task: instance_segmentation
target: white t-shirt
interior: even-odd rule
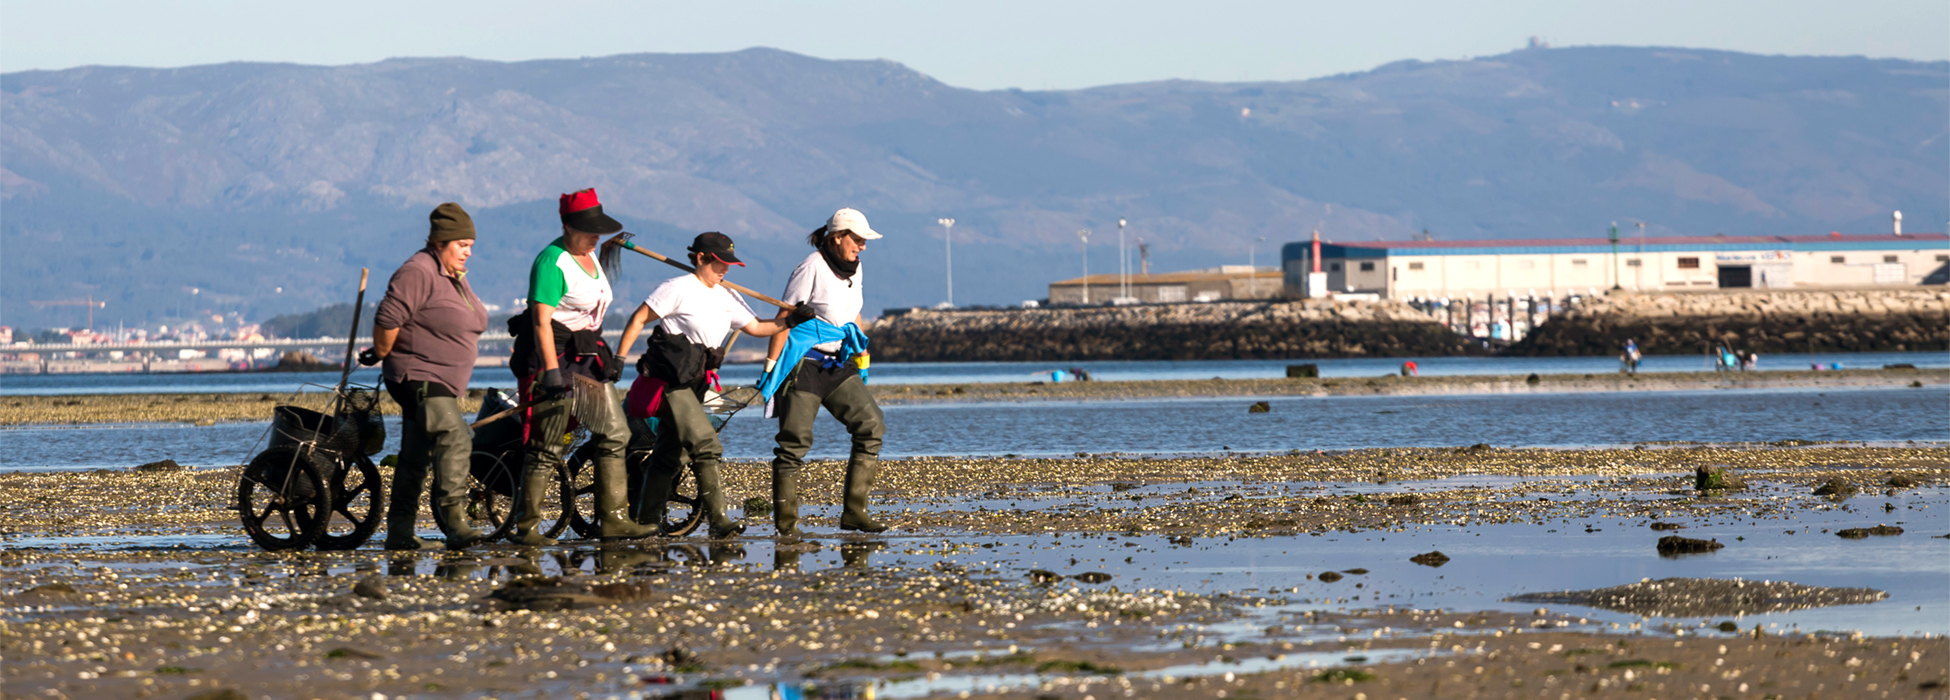
[[[662,282],[643,302],[660,318],[660,322],[667,333],[683,335],[693,342],[709,347],[720,347],[728,333],[735,329],[742,329],[756,320],[755,314],[738,294],[726,286],[708,287],[693,274],[687,274]]]
[[[852,322],[860,315],[864,305],[863,287],[864,267],[863,263],[849,279],[841,279],[835,274],[819,252],[815,251],[797,266],[790,276],[781,300],[789,303],[810,302],[818,318],[837,326]],[[837,353],[841,344],[836,341],[816,346],[818,350],[829,353]]]

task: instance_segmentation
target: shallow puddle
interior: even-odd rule
[[[1930,535],[1950,532],[1950,509],[1924,507],[1924,501],[1941,500],[1942,490],[1924,489],[1897,496],[1862,496],[1826,510],[1804,511],[1793,521],[1674,518],[1685,537],[1717,540],[1726,547],[1709,554],[1661,556],[1654,545],[1666,532],[1651,530],[1646,520],[1582,519],[1543,524],[1489,524],[1252,537],[1171,537],[1155,534],[1057,532],[1042,536],[917,533],[890,537],[814,536],[803,546],[780,548],[764,537],[710,544],[698,539],[627,546],[546,548],[539,556],[523,556],[524,548],[496,545],[461,553],[383,553],[370,550],[333,556],[343,563],[321,562],[326,574],[365,569],[389,575],[500,580],[519,575],[629,570],[646,576],[727,567],[753,571],[959,567],[972,576],[994,576],[1067,587],[1151,588],[1264,597],[1277,601],[1267,616],[1310,610],[1342,611],[1377,608],[1526,611],[1536,606],[1503,601],[1522,593],[1596,588],[1672,577],[1783,580],[1807,585],[1876,588],[1890,595],[1879,603],[1746,616],[1738,625],[1813,630],[1855,630],[1874,635],[1950,633],[1950,544]],[[120,550],[253,551],[242,534],[16,538],[6,547],[73,549],[80,567],[89,568],[87,552]],[[1846,539],[1833,533],[1881,522],[1906,528],[1901,536]],[[1578,613],[1606,623],[1639,624],[1639,617],[1596,610]],[[1436,550],[1449,558],[1437,568],[1411,562],[1409,558]],[[808,508],[809,522],[835,516],[837,508]],[[1692,626],[1705,618],[1658,620]],[[1340,577],[1330,584],[1320,575],[1328,571]],[[1256,620],[1242,629],[1279,623]]]

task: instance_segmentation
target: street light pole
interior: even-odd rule
[[[1611,223],[1609,231],[1609,238],[1612,249],[1612,255],[1614,263],[1614,283],[1611,290],[1621,290],[1622,288],[1619,283],[1620,273],[1618,262],[1618,246],[1619,240],[1618,229],[1615,221]]]
[[[1077,234],[1082,242],[1083,290],[1083,304],[1088,305],[1090,301],[1089,291],[1087,246],[1089,237],[1091,232],[1088,229],[1078,230]]]
[[[1120,283],[1119,290],[1119,298],[1125,298],[1130,296],[1128,285],[1128,256],[1126,251],[1124,231],[1127,221],[1121,217],[1118,221],[1119,239],[1119,252],[1120,262],[1119,279]]]
[[[955,223],[955,218],[940,218],[937,222],[944,227],[944,242],[947,292],[947,302],[949,307],[953,309],[952,258],[952,243],[951,239],[952,227]]]
[[[1643,285],[1643,281],[1642,277],[1644,261],[1642,257],[1646,224],[1644,221],[1639,221],[1634,223],[1638,231],[1638,238],[1639,238],[1637,251],[1641,256],[1638,260],[1639,267],[1635,268],[1635,290],[1642,291]]]

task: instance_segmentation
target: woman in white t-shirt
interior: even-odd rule
[[[794,346],[792,357],[782,357],[789,347],[784,338],[775,337],[768,353],[767,375],[774,371],[774,363],[789,376],[775,394],[773,412],[780,420],[773,469],[774,524],[781,539],[798,539],[798,474],[812,442],[814,421],[822,406],[847,429],[853,442],[844,480],[844,505],[839,524],[842,530],[876,533],[889,529],[868,514],[868,499],[885,430],[884,417],[860,375],[868,360],[863,346],[856,351],[845,341],[827,341],[802,350]],[[815,250],[792,271],[782,301],[810,305],[818,319],[839,329],[841,337],[861,338],[864,276],[860,256],[868,241],[881,238],[859,211],[844,207],[807,238]]]
[[[727,538],[743,532],[743,526],[729,519],[718,466],[723,449],[700,401],[706,387],[705,375],[721,364],[724,341],[733,331],[761,337],[775,335],[813,314],[808,306],[770,320],[760,320],[737,293],[720,284],[731,265],[744,265],[735,255],[732,240],[720,232],[699,234],[688,249],[694,272],[662,282],[632,314],[619,345],[626,354],[645,324],[658,320],[639,365],[638,381],[662,384],[653,414],[660,420],[644,501],[656,523],[661,523],[671,487],[687,456],[698,481],[699,498],[709,522],[711,539]]]

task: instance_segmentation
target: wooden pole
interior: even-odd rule
[[[766,295],[759,293],[741,285],[725,280],[720,282],[732,289],[785,310],[793,310],[795,306]],[[650,257],[687,272],[695,272],[695,268],[657,253],[637,246],[632,243],[623,243],[623,247]]]
[[[343,370],[337,393],[342,401],[343,391],[348,382],[354,361],[355,344],[357,337],[357,332],[362,310],[363,300],[367,287],[369,270],[362,267],[358,290],[355,301],[352,323],[348,336]]]

